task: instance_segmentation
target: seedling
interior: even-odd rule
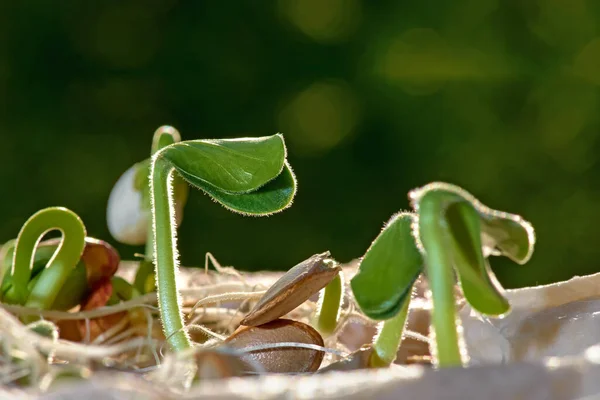
[[[3,247],[3,275],[0,298],[5,303],[23,305],[44,310],[53,309],[66,310],[78,305],[99,282],[105,279],[109,280],[116,271],[119,263],[119,255],[108,243],[86,236],[86,230],[82,220],[73,212],[63,207],[51,207],[39,211],[31,216],[24,224],[16,239]],[[45,234],[53,230],[59,230],[64,236],[60,239],[53,239],[39,243]],[[33,320],[32,316],[24,320]]]
[[[440,367],[463,365],[469,360],[463,345],[460,323],[456,314],[454,289],[456,273],[465,298],[476,311],[489,316],[500,316],[510,311],[510,306],[489,267],[487,255],[503,255],[520,264],[526,263],[532,255],[535,239],[533,227],[519,216],[493,210],[485,206],[461,188],[445,183],[433,183],[410,192],[409,196],[415,213],[399,213],[389,221],[367,251],[359,266],[359,272],[351,281],[351,287],[359,307],[369,318],[385,321],[373,345],[374,349],[370,359],[371,366],[389,365],[394,359],[402,337],[414,283],[420,274],[425,272],[429,281],[433,305],[432,316],[432,354],[435,364]]]
[[[279,212],[290,206],[296,190],[295,178],[286,160],[286,149],[282,135],[254,138],[178,141],[173,128],[161,127],[154,136],[153,154],[149,166],[148,182],[152,230],[152,238],[147,240],[146,245],[152,248],[152,259],[155,264],[156,284],[163,331],[172,349],[182,351],[191,348],[191,341],[185,329],[176,279],[178,260],[176,236],[176,194],[174,190],[176,176],[200,190],[229,210],[245,215],[262,216]]]

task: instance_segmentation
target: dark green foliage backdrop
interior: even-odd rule
[[[186,139],[268,135],[282,131],[289,146],[289,158],[301,184],[293,208],[271,218],[244,218],[221,209],[200,192],[192,192],[180,234],[182,261],[186,264],[202,264],[205,251],[211,251],[222,263],[242,269],[286,269],[312,254],[328,249],[342,262],[362,255],[392,213],[408,207],[406,191],[435,179],[462,185],[491,207],[519,213],[535,225],[539,241],[532,263],[520,268],[500,259],[492,261],[500,279],[507,287],[543,283],[599,271],[600,189],[598,90],[600,83],[600,2],[589,0],[471,0],[420,2],[348,0],[211,1],[140,0],[134,1],[4,1],[0,3],[0,178],[2,183],[0,241],[13,238],[28,215],[48,205],[65,205],[82,216],[91,235],[109,239],[104,211],[111,186],[130,165],[148,156],[152,132],[161,124],[173,124]],[[120,246],[125,258],[141,249]]]

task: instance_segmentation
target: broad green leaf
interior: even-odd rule
[[[449,204],[445,213],[446,225],[451,238],[448,242],[456,270],[458,274],[465,297],[472,307],[483,314],[492,315],[502,315],[510,310],[509,304],[493,281],[493,275],[484,256],[482,248],[480,216],[471,204],[463,200]]]
[[[511,214],[499,213],[488,215],[484,215],[482,222],[482,229],[484,236],[485,245],[498,250],[503,255],[509,258],[519,264],[524,264],[530,259],[533,252],[535,240],[535,236],[533,228],[530,224],[518,216]]]
[[[413,220],[413,215],[408,213],[401,213],[394,216],[386,225],[367,251],[360,264],[358,273],[351,279],[351,285],[356,301],[363,312],[372,319],[383,320],[394,317],[400,310],[406,297],[411,295],[411,288],[423,270],[423,259],[415,244],[411,231]]]
[[[267,137],[215,140],[197,140],[181,142],[166,147],[157,154],[162,158],[169,161],[181,176],[192,185],[205,189],[210,186],[219,191],[234,194],[246,193],[254,191],[272,180],[280,174],[284,166],[286,151],[283,137],[279,134]]]
[[[233,194],[220,191],[209,185],[199,186],[216,201],[228,209],[238,213],[257,216],[270,214],[278,212],[290,206],[295,195],[296,189],[296,180],[289,166],[286,161],[283,171],[276,178],[257,190],[249,193],[239,194]]]

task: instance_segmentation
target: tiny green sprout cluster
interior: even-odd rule
[[[469,361],[462,342],[461,332],[455,305],[455,277],[456,275],[465,298],[476,311],[489,316],[500,316],[510,311],[510,306],[489,267],[488,255],[503,255],[520,264],[526,263],[531,257],[535,241],[534,231],[531,225],[519,216],[490,209],[461,188],[445,183],[433,183],[409,192],[413,212],[403,212],[393,216],[369,248],[361,261],[358,273],[350,282],[357,303],[363,312],[372,319],[384,321],[383,326],[373,345],[374,349],[370,361],[372,366],[389,365],[394,359],[403,334],[414,283],[423,272],[427,276],[433,304],[432,317],[432,354],[435,362],[439,367],[463,365]]]

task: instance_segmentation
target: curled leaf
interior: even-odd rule
[[[479,312],[490,315],[502,315],[510,310],[509,304],[501,292],[501,288],[487,262],[486,253],[495,253],[490,247],[504,249],[503,254],[510,254],[511,258],[526,261],[530,256],[533,246],[534,239],[531,226],[517,216],[489,209],[464,190],[453,185],[442,183],[433,183],[409,193],[413,206],[419,212],[419,223],[414,233],[416,239],[422,247],[426,255],[431,252],[446,252],[457,272],[466,300]]]
[[[400,311],[406,297],[411,295],[411,288],[423,270],[423,260],[411,233],[414,215],[409,213],[400,213],[393,216],[369,248],[360,263],[358,273],[351,279],[351,285],[356,301],[363,312],[372,319],[383,320],[393,317]]]
[[[296,192],[296,180],[289,165],[286,160],[283,170],[280,175],[257,190],[253,192],[241,194],[232,194],[217,190],[207,186],[204,190],[216,201],[226,208],[232,211],[243,214],[256,216],[269,215],[283,210],[291,205]]]
[[[481,218],[482,239],[485,253],[494,255],[503,255],[520,264],[525,264],[532,256],[536,239],[533,225],[518,215],[492,209],[483,204],[471,194],[459,187],[451,184],[440,182],[435,182],[411,191],[409,197],[414,208],[418,212],[421,198],[427,193],[432,191],[443,192],[456,195],[473,206]]]
[[[239,194],[254,191],[279,175],[283,169],[286,151],[282,135],[274,135],[269,137],[210,140],[196,140],[181,142],[164,148],[157,155],[169,161],[182,177],[194,186],[204,189],[209,185],[222,192]]]

